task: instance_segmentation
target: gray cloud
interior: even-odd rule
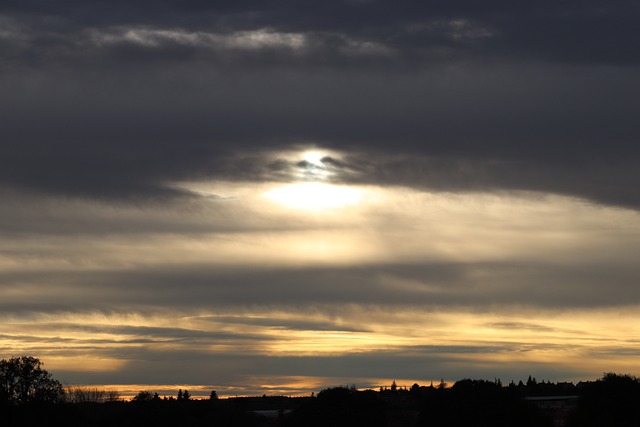
[[[327,73],[324,77],[267,75],[239,77],[238,88],[227,85],[230,77],[213,73],[208,84],[178,83],[191,76],[170,76],[159,82],[145,83],[141,74],[133,81],[102,88],[80,78],[78,95],[58,109],[54,104],[68,96],[54,87],[45,86],[31,95],[7,87],[5,127],[6,142],[1,179],[9,185],[95,197],[173,197],[186,195],[166,186],[167,181],[191,179],[278,179],[277,163],[264,157],[260,159],[235,155],[241,151],[285,148],[288,144],[309,141],[354,154],[353,164],[368,165],[360,181],[459,191],[464,190],[521,189],[573,194],[607,203],[638,206],[632,183],[639,179],[633,161],[635,150],[632,142],[638,126],[629,114],[635,95],[635,70],[602,71],[601,94],[590,92],[589,81],[577,82],[570,74],[554,76],[540,69],[544,75],[514,77],[503,70],[491,77],[489,69],[449,76],[408,73],[387,84],[381,75]]]
[[[321,4],[244,2],[212,5],[199,2],[69,2],[55,8],[35,2],[11,2],[1,7],[3,58],[0,78],[3,137],[0,181],[16,188],[95,198],[150,200],[190,196],[167,186],[166,182],[196,178],[263,179],[273,160],[246,163],[245,152],[267,152],[306,142],[340,150],[366,161],[372,170],[360,176],[362,181],[450,190],[532,189],[586,197],[602,203],[638,207],[634,186],[639,179],[634,162],[638,129],[636,117],[638,46],[632,34],[639,18],[635,3],[576,2],[512,5],[506,2],[442,4],[332,1]]]
[[[143,268],[124,271],[113,269],[107,271],[71,272],[44,271],[37,273],[3,273],[0,277],[2,285],[1,290],[24,289],[29,298],[7,296],[0,304],[2,312],[55,311],[97,310],[108,312],[123,310],[152,311],[166,307],[177,310],[204,309],[257,306],[276,307],[314,306],[350,304],[423,308],[461,307],[490,309],[495,306],[524,306],[534,308],[588,308],[633,305],[640,303],[640,291],[637,287],[638,273],[635,267],[610,266],[590,263],[558,265],[546,264],[455,263],[439,264],[420,265],[382,265],[344,268],[267,269],[259,268],[240,270],[198,265]]]
[[[412,347],[400,348],[395,351],[366,353],[338,356],[274,357],[239,354],[212,354],[204,352],[184,352],[136,350],[137,354],[126,367],[117,373],[87,373],[78,378],[88,383],[143,383],[150,377],[156,378],[159,384],[180,384],[186,381],[191,384],[216,385],[216,388],[244,383],[243,379],[258,376],[267,371],[271,377],[284,381],[291,376],[314,376],[328,380],[320,388],[338,385],[331,380],[337,379],[364,387],[377,387],[390,384],[370,383],[371,374],[376,372],[390,378],[411,378],[428,386],[429,381],[445,378],[451,380],[466,378],[494,378],[499,370],[503,381],[526,379],[531,373],[539,379],[577,377],[592,374],[576,367],[540,363],[529,363],[513,362],[506,365],[498,361],[475,364],[466,357],[469,353],[499,354],[503,350],[499,346],[480,349],[471,347],[454,349],[448,348],[431,348],[426,351],[416,351]],[[57,375],[77,381],[77,373],[61,371]]]
[[[233,324],[265,326],[275,327],[279,329],[286,330],[315,331],[334,331],[357,332],[365,332],[368,330],[363,327],[354,327],[345,325],[341,325],[335,322],[319,321],[313,321],[294,319],[262,318],[249,318],[241,316],[215,316],[210,318],[211,321]]]
[[[542,325],[535,324],[531,323],[515,322],[501,322],[497,323],[492,323],[487,326],[504,329],[525,330],[544,332],[555,332],[555,329]]]
[[[47,323],[40,326],[41,331],[68,331],[98,334],[99,333],[116,335],[122,337],[132,337],[126,342],[135,342],[136,339],[141,339],[150,342],[168,342],[169,339],[173,342],[187,341],[192,342],[205,341],[209,342],[214,341],[222,341],[261,340],[267,338],[258,334],[242,333],[243,334],[220,331],[208,331],[184,328],[174,327],[140,326],[124,325],[82,325],[71,323],[66,324],[54,323]]]
[[[233,4],[225,2],[207,3],[198,1],[180,2],[167,1],[155,2],[139,1],[132,3],[93,1],[89,3],[72,1],[53,8],[41,2],[28,2],[11,2],[0,10],[6,16],[18,20],[28,27],[45,24],[44,40],[54,41],[62,35],[73,35],[89,28],[100,29],[127,27],[182,29],[193,32],[213,31],[222,34],[266,28],[279,32],[310,34],[313,38],[328,39],[327,43],[338,43],[345,38],[388,46],[409,56],[419,57],[425,53],[443,51],[461,56],[478,55],[512,56],[517,59],[532,57],[551,60],[589,62],[635,62],[638,57],[633,30],[638,18],[636,4],[630,1],[613,4],[601,1],[550,3],[539,3],[515,6],[503,1],[486,2],[480,7],[472,1],[461,1],[438,4],[408,1],[402,5],[384,1],[355,2],[351,1],[303,2],[237,2]]]

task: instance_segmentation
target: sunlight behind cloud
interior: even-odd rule
[[[307,183],[298,183],[281,186],[268,191],[263,194],[264,197],[276,203],[289,208],[308,210],[314,211],[319,210],[341,208],[358,205],[364,195],[364,191],[356,188],[313,182]]]
[[[318,166],[322,166],[322,159],[326,156],[322,152],[314,150],[308,150],[303,153],[303,156],[304,160],[314,165]]]

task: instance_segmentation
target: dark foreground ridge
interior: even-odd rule
[[[640,379],[633,376],[609,373],[594,381],[571,383],[538,382],[530,376],[528,381],[504,385],[498,380],[462,379],[449,386],[442,381],[439,385],[399,387],[395,384],[375,390],[359,390],[354,386],[341,386],[324,389],[316,395],[305,397],[266,396],[219,399],[214,390],[208,400],[194,400],[187,391],[179,390],[177,397],[163,398],[148,391],[142,391],[131,401],[120,400],[116,394],[93,389],[64,387],[42,368],[39,360],[30,356],[0,361],[0,425],[8,427],[53,425],[78,426],[203,426],[266,427],[270,426],[297,427],[331,426],[414,427],[428,426],[457,427],[511,426],[528,427],[564,426],[568,427],[611,426],[640,426]]]

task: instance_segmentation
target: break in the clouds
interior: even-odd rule
[[[189,385],[205,396],[215,386],[224,394],[277,392],[306,393],[338,382],[374,386],[396,379],[409,383],[462,377],[584,379],[612,370],[631,371],[639,349],[637,325],[639,226],[638,117],[640,46],[636,35],[640,11],[636,1],[503,2],[277,1],[64,1],[3,1],[0,15],[0,357],[33,353],[69,382],[117,385],[129,391],[148,383],[164,391]]]

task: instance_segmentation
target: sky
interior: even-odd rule
[[[338,385],[368,387],[476,379],[576,381],[596,379],[606,371],[639,375],[640,339],[640,168],[638,163],[640,130],[640,1],[394,1],[360,0],[289,1],[115,0],[4,0],[0,8],[0,358],[28,355],[40,358],[45,368],[65,384],[98,385],[129,394],[145,389],[169,395],[186,388],[195,396],[207,396],[213,388],[222,396],[276,394],[301,395]]]

